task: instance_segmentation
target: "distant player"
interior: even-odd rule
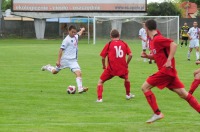
[[[143,52],[146,52],[147,48],[147,40],[148,42],[147,37],[146,31],[144,27],[145,27],[145,22],[143,22],[142,25],[142,27],[139,31],[139,37],[142,41],[142,48]],[[145,57],[143,61],[146,62],[147,61]]]
[[[191,94],[193,94],[197,87],[199,86],[200,82],[200,68],[194,71],[194,79],[191,85],[189,92]],[[200,61],[196,61],[197,66],[199,63],[200,65]]]
[[[115,29],[113,29],[110,33],[111,41],[105,45],[105,46],[100,54],[100,55],[102,58],[102,63],[104,71],[100,77],[99,82],[98,80],[97,92],[98,98],[96,102],[102,102],[103,84],[108,80],[114,77],[115,76],[117,76],[123,79],[124,79],[124,84],[126,91],[126,99],[130,99],[134,97],[134,95],[130,93],[130,82],[128,78],[128,65],[132,58],[132,53],[129,47],[124,41],[120,40],[119,32]],[[105,61],[106,57],[108,61],[107,66]],[[126,61],[126,56],[128,56],[127,60]]]
[[[173,42],[173,40],[166,38],[161,35],[158,35],[156,28],[157,26],[156,21],[152,20],[148,20],[145,24],[147,32],[151,39],[152,53],[154,54],[150,55],[145,54],[147,53],[143,53],[140,55],[144,58],[155,59],[159,71],[149,77],[148,78],[144,83],[142,86],[142,90],[148,102],[154,113],[152,117],[148,120],[145,122],[150,123],[163,118],[164,116],[161,112],[157,104],[156,98],[154,94],[151,90],[152,88],[156,86],[160,89],[162,89],[166,87],[178,94],[181,98],[185,99],[197,112],[200,112],[200,105],[194,97],[189,93],[185,90],[183,83],[179,80],[176,69],[174,56],[176,51],[177,46],[178,45]]]
[[[186,22],[185,22],[183,27],[182,25],[181,32],[181,39],[182,37],[181,47],[182,47],[184,42],[185,42],[185,46],[187,46],[188,36],[188,34],[187,34],[189,30],[189,25],[188,27]]]
[[[82,81],[81,70],[79,65],[77,61],[78,61],[78,56],[77,58],[78,50],[78,37],[82,35],[82,34],[85,29],[86,28],[81,28],[81,30],[77,33],[76,27],[72,25],[69,28],[69,33],[63,41],[60,48],[58,55],[58,59],[56,63],[56,67],[54,67],[49,64],[45,66],[42,67],[42,71],[46,71],[45,70],[49,71],[54,74],[56,74],[61,70],[65,68],[70,68],[70,69],[76,76],[76,81],[79,93],[85,92],[89,89],[82,86]]]
[[[190,38],[190,42],[188,54],[187,58],[188,56],[188,61],[190,61],[190,55],[192,51],[193,48],[197,49],[196,50],[196,60],[199,60],[199,30],[198,26],[197,28],[198,24],[195,20],[193,23],[193,27],[189,29],[188,34],[189,40]]]

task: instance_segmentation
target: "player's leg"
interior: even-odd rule
[[[104,82],[105,82],[113,77],[110,73],[109,70],[105,69],[103,73],[102,73],[98,82],[97,89],[97,101],[95,102],[103,102],[102,93],[103,95],[103,86]]]
[[[124,79],[124,84],[126,92],[126,99],[128,100],[135,97],[135,95],[130,92],[130,80],[127,78]]]
[[[103,85],[104,81],[100,79],[99,79],[97,87],[97,101],[95,102],[103,102],[102,96],[103,92]]]
[[[147,45],[147,43],[142,41],[142,49],[144,53],[146,53]],[[146,62],[148,60],[145,58],[143,58],[143,61]]]
[[[197,87],[199,86],[200,82],[200,69],[198,69],[194,71],[194,79],[191,85],[189,92],[191,94],[193,94]]]
[[[67,64],[68,62],[67,66],[68,64],[68,66],[71,70],[76,76],[76,81],[78,89],[78,92],[81,93],[85,92],[89,89],[86,87],[87,88],[83,87],[82,80],[82,75],[80,67],[77,61],[78,60],[68,60]]]
[[[52,74],[56,74],[60,71],[58,70],[56,70],[58,69],[54,67],[49,64],[44,66],[40,69],[43,71],[47,70],[48,71],[52,73]]]
[[[181,46],[182,48],[184,41],[184,37],[182,37]]]
[[[200,112],[200,105],[194,96],[193,96],[184,89],[186,88],[179,88],[175,89],[170,89],[173,91],[177,93],[180,97],[184,99],[189,103],[192,108],[193,106],[193,110],[194,109],[198,112]]]
[[[196,41],[195,45],[196,53],[196,60],[199,60],[199,41]]]
[[[190,61],[190,55],[191,53],[193,48],[189,48],[187,56],[188,61]]]
[[[88,91],[88,88],[87,87],[83,87],[82,80],[82,74],[80,69],[78,70],[74,70],[73,72],[75,73],[76,77],[76,81],[78,89],[78,92],[81,93]]]
[[[154,113],[152,117],[148,120],[145,122],[150,123],[151,123],[155,121],[163,118],[164,116],[159,109],[157,103],[156,98],[154,94],[151,90],[151,88],[153,88],[152,84],[151,86],[146,80],[142,86],[142,90],[146,98],[146,99]]]

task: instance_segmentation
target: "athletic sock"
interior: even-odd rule
[[[181,48],[183,44],[183,43],[182,41],[181,44]]]
[[[199,85],[200,84],[200,80],[198,79],[194,79],[194,80],[191,85],[189,92],[190,94],[194,94],[193,93]]]
[[[82,89],[82,78],[81,77],[77,77],[76,80],[77,86],[79,91],[80,90]]]
[[[190,58],[190,51],[188,51],[188,56],[187,56],[189,60]]]
[[[199,52],[196,52],[196,60],[199,60]]]
[[[149,92],[145,92],[144,94],[150,106],[154,112],[155,114],[159,115],[161,112],[158,107],[156,100],[156,98],[152,91],[147,91]]]
[[[50,66],[52,65],[47,65],[46,67],[46,71],[47,70],[51,72],[56,69],[54,68],[56,67]]]
[[[130,82],[128,81],[127,83],[125,80],[124,84],[126,92],[126,96],[127,94],[129,97],[130,93]]]
[[[192,96],[189,92],[188,95],[186,98],[186,100],[190,105],[192,107],[198,112],[200,112],[200,105],[197,100],[196,100],[194,96]]]
[[[98,85],[97,88],[97,95],[99,100],[102,99],[103,87],[103,85]]]

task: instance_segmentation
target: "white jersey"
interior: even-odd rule
[[[192,40],[197,39],[199,39],[199,28],[197,27],[195,28],[193,27],[189,29],[188,33],[192,39]]]
[[[78,51],[78,35],[76,35],[73,37],[71,38],[68,34],[68,37],[67,35],[65,39],[64,39],[60,48],[63,49],[63,54],[61,59],[77,59]]]
[[[147,34],[145,29],[143,28],[142,27],[139,31],[139,37],[140,35],[142,39],[147,40]]]

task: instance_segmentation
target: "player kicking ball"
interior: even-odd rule
[[[134,97],[134,95],[130,93],[130,82],[128,78],[128,65],[132,58],[132,53],[130,49],[126,43],[124,41],[120,40],[120,36],[118,30],[114,29],[110,32],[111,41],[105,45],[105,46],[100,54],[100,55],[102,58],[102,63],[104,71],[101,75],[99,81],[98,80],[97,92],[98,98],[96,102],[103,102],[102,96],[103,90],[103,84],[108,80],[114,77],[115,76],[117,76],[123,79],[124,79],[124,84],[126,91],[126,99],[128,100]],[[106,64],[105,60],[107,56],[108,63],[107,67]],[[126,61],[126,56],[128,56],[127,60]]]
[[[176,69],[174,56],[177,48],[177,44],[175,43],[170,39],[166,38],[161,35],[158,35],[156,28],[157,26],[156,21],[152,20],[148,20],[145,24],[147,33],[151,38],[152,53],[154,54],[149,55],[145,54],[147,53],[142,53],[140,57],[152,59],[156,60],[156,63],[159,71],[149,77],[148,78],[143,84],[142,86],[142,90],[148,102],[154,113],[152,117],[148,120],[145,122],[150,123],[151,123],[158,120],[163,118],[164,116],[161,112],[157,104],[155,95],[154,94],[151,90],[152,88],[156,86],[160,89],[162,89],[166,87],[170,89],[172,91],[176,93],[182,98],[186,100],[190,105],[192,107],[198,112],[200,112],[200,105],[196,99],[189,93],[185,90],[183,83],[179,80]]]
[[[61,70],[65,68],[70,68],[70,69],[76,76],[76,81],[78,89],[78,92],[81,93],[85,92],[89,89],[82,86],[82,81],[81,70],[79,65],[77,61],[78,61],[77,57],[78,49],[78,37],[82,35],[82,34],[85,30],[85,28],[81,28],[81,30],[77,33],[76,27],[72,25],[69,28],[69,33],[63,41],[60,48],[58,55],[58,59],[56,63],[56,67],[54,67],[49,64],[45,66],[42,67],[41,70],[44,71],[46,70],[52,73],[52,74],[56,74]]]

